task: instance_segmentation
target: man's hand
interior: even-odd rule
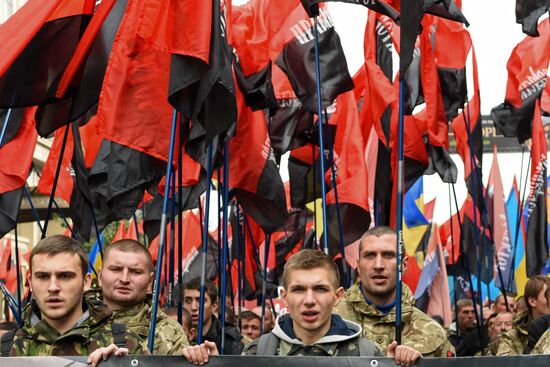
[[[387,347],[387,357],[394,358],[395,364],[406,366],[410,366],[416,362],[420,358],[422,358],[422,354],[418,351],[411,347],[406,346],[402,345],[398,345],[396,341],[394,341]]]
[[[203,344],[199,345],[185,347],[182,352],[182,355],[190,362],[196,365],[202,365],[207,363],[210,355],[219,355],[219,353],[215,343],[206,340]]]
[[[120,348],[114,344],[110,344],[108,347],[99,348],[94,351],[88,356],[87,363],[91,364],[94,367],[98,364],[100,360],[105,360],[112,354],[117,356],[128,355],[129,351],[127,348]]]

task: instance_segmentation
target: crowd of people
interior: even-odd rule
[[[338,268],[330,257],[317,250],[305,249],[291,255],[284,268],[282,297],[287,313],[276,316],[270,304],[243,311],[237,316],[229,301],[223,329],[217,315],[220,302],[215,284],[206,280],[201,326],[199,320],[201,282],[196,278],[184,284],[181,296],[183,301],[182,322],[178,322],[178,310],[174,307],[157,310],[152,354],[181,355],[194,364],[203,365],[213,355],[354,356],[386,356],[405,366],[413,365],[419,358],[485,355],[513,355],[531,353],[550,353],[550,302],[549,277],[535,276],[527,282],[523,297],[517,300],[513,295],[500,295],[491,306],[479,311],[470,299],[461,299],[456,304],[456,321],[446,329],[440,317],[427,315],[415,307],[415,299],[409,288],[403,283],[401,309],[401,343],[395,341],[397,268],[396,235],[394,230],[381,226],[368,230],[360,240],[357,264],[358,281],[347,290],[341,287]],[[22,326],[11,323],[0,323],[3,333],[0,344],[0,352],[5,356],[88,356],[88,362],[94,366],[111,355],[149,354],[148,341],[153,308],[151,292],[154,276],[153,262],[147,249],[139,242],[127,239],[113,242],[104,250],[102,267],[98,272],[98,286],[90,288],[91,276],[88,272],[88,257],[82,246],[70,237],[55,235],[42,240],[31,250],[29,283],[33,298],[22,313]],[[408,257],[402,256],[402,269],[406,271]]]

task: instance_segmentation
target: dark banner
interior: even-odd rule
[[[498,135],[493,121],[490,115],[482,115],[483,153],[493,153],[493,145],[496,144],[499,153],[504,153],[521,152],[521,146],[519,143],[517,138],[508,138],[501,135]],[[449,130],[449,143],[450,153],[456,154],[456,142],[453,134],[451,130]]]
[[[351,367],[397,367],[392,359],[384,358],[354,357],[254,357],[226,356],[222,357],[211,357],[207,367],[255,367],[259,366],[282,367],[332,367],[336,365]],[[451,358],[430,358],[422,359],[414,366],[423,367],[493,367],[497,365],[501,367],[523,366],[538,367],[547,367],[549,359],[547,355],[527,355],[523,356],[503,357],[473,357]],[[187,367],[194,366],[179,356],[129,356],[125,357],[112,357],[100,363],[99,367],[154,367],[158,366],[169,367]],[[16,357],[14,358],[0,358],[0,366],[20,367],[63,367],[67,366],[76,367],[88,367],[85,357]]]

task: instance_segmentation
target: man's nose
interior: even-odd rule
[[[384,268],[385,267],[383,259],[381,255],[377,255],[375,259],[374,267],[378,269]]]
[[[52,277],[49,284],[48,289],[49,292],[57,292],[61,289],[60,288],[57,281],[56,277]]]
[[[316,301],[315,299],[313,290],[309,289],[308,289],[305,294],[305,296],[304,303],[310,305],[315,303]]]
[[[129,274],[128,269],[124,269],[121,273],[120,280],[122,282],[129,282]]]

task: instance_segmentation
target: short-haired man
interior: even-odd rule
[[[261,335],[261,317],[251,311],[245,311],[241,312],[239,317],[241,326],[241,333],[252,341],[260,337]]]
[[[128,328],[138,334],[143,340],[147,341],[149,333],[152,308],[152,298],[149,292],[151,288],[154,276],[154,270],[151,256],[147,249],[139,242],[131,239],[123,239],[112,243],[106,247],[103,256],[103,265],[99,272],[99,279],[103,300],[113,312],[114,322],[126,324]],[[181,326],[175,321],[169,318],[160,308],[157,312],[153,354],[180,354],[183,348],[189,344],[186,335]]]
[[[397,235],[393,229],[385,226],[379,226],[371,229],[364,234],[359,243],[359,257],[357,263],[357,270],[359,274],[359,281],[352,286],[345,294],[345,298],[336,308],[336,312],[346,319],[360,323],[363,329],[362,336],[374,342],[384,353],[394,338],[396,317],[395,307],[396,301],[396,281],[397,253],[396,249]],[[402,345],[413,347],[426,357],[445,357],[454,355],[454,348],[448,341],[444,329],[435,321],[414,306],[415,299],[409,288],[403,283],[402,308]],[[407,267],[407,257],[403,255],[402,266],[404,273]]]
[[[516,310],[516,301],[513,295],[509,293],[507,293],[506,298],[506,302],[503,294],[499,294],[495,300],[495,301],[491,306],[494,313],[498,314],[502,312],[506,312],[507,311],[512,313],[515,314]],[[508,304],[508,308],[507,310],[507,306]]]
[[[210,280],[206,280],[205,286],[202,331],[203,340],[214,342],[220,351],[222,338],[221,329],[221,323],[215,315],[218,309],[218,300],[217,289],[214,283]],[[193,326],[198,331],[200,296],[201,283],[199,278],[195,278],[184,284],[183,292],[184,308],[191,314]],[[242,336],[236,327],[231,325],[225,325],[225,331],[224,354],[229,355],[240,355],[244,347],[242,341]]]
[[[23,312],[23,326],[13,334],[6,333],[2,338],[2,351],[7,343],[12,343],[9,356],[83,356],[90,355],[90,361],[95,365],[100,357],[113,352],[117,354],[147,354],[146,345],[135,335],[121,325],[110,322],[112,312],[105,304],[84,297],[84,289],[89,285],[91,278],[88,272],[88,257],[82,246],[70,237],[60,235],[56,235],[40,240],[31,251],[29,264],[30,268],[29,283],[34,298]]]
[[[330,257],[320,251],[305,249],[291,256],[285,266],[283,275],[284,289],[281,294],[287,306],[289,313],[278,317],[273,331],[247,345],[244,354],[249,355],[314,356],[381,356],[380,350],[371,342],[360,337],[361,327],[357,324],[343,320],[340,316],[331,313],[345,292],[340,285],[338,269]],[[405,365],[413,364],[421,355],[418,351],[406,346],[398,346],[394,341],[388,348],[388,356],[394,357],[397,363]],[[184,356],[190,361],[197,364],[207,362],[209,353],[216,355],[217,351],[213,345],[206,343],[202,345],[188,348],[184,352]]]
[[[528,341],[528,326],[530,322],[550,312],[548,301],[546,297],[546,291],[550,283],[550,279],[545,276],[538,275],[530,278],[525,285],[524,297],[528,311],[518,314],[514,320],[514,325],[512,329],[502,334],[499,343],[497,355],[519,355],[523,353]]]
[[[271,304],[267,299],[266,303],[267,302],[265,306],[264,321],[264,325],[263,332],[265,334],[269,333],[273,328],[275,324],[275,318],[272,311]],[[250,310],[261,318],[262,316],[262,306],[255,306]]]
[[[469,332],[473,330],[476,325],[475,313],[474,309],[474,305],[471,299],[464,298],[459,300],[458,299],[456,306],[458,319],[450,325],[448,330],[447,335],[448,340],[452,343],[455,348],[457,348],[462,340]]]

